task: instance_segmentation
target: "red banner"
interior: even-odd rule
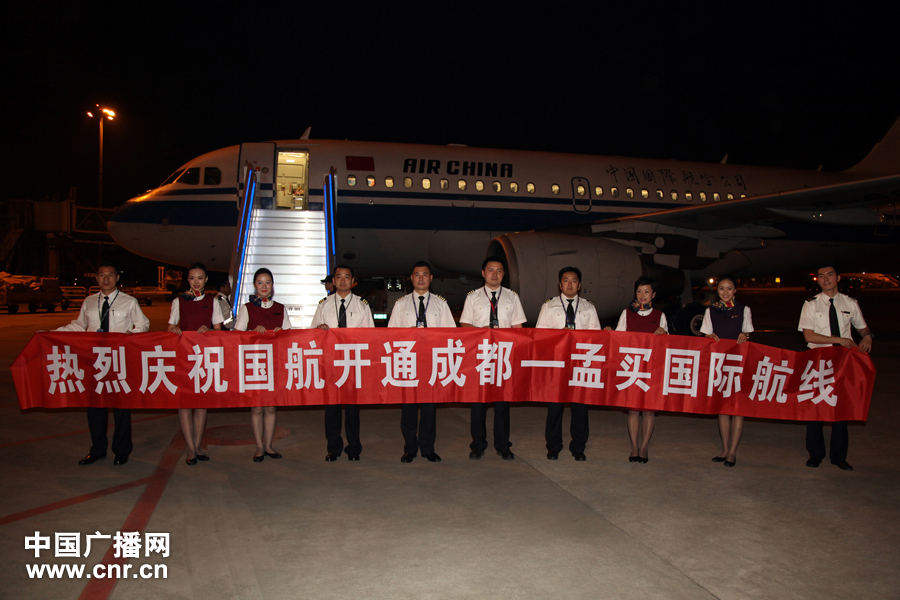
[[[290,330],[273,333],[236,332],[119,334],[56,332],[36,334],[11,368],[21,408],[83,406],[162,409],[341,404],[382,404],[428,402],[571,402],[649,410],[799,420],[866,420],[876,371],[868,354],[835,346],[797,353],[756,344],[688,337],[621,332],[532,329],[375,329]]]

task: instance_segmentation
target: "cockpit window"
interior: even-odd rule
[[[167,178],[160,186],[161,187],[173,183],[184,171],[183,169],[176,171]]]
[[[214,167],[206,167],[204,170],[204,185],[220,185],[221,181],[221,169]]]
[[[198,185],[200,178],[200,167],[193,167],[185,170],[183,174],[177,179],[177,183],[183,184],[194,185]]]

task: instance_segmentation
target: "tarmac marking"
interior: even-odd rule
[[[116,493],[142,485],[146,484],[152,480],[150,476],[130,482],[121,484],[115,486],[74,497],[6,516],[0,518],[0,526],[70,506],[80,503]]]
[[[4,448],[14,446],[42,441],[57,438],[69,436],[78,434],[89,433],[89,429],[83,429],[56,434],[35,438],[2,444],[0,444],[0,448]],[[173,416],[174,413],[170,414],[155,415],[132,420],[132,423],[138,423]],[[108,427],[109,430],[115,426],[112,423]]]

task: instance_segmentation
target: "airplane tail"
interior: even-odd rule
[[[864,159],[854,166],[844,171],[846,174],[863,177],[873,177],[900,173],[900,118],[898,118],[890,128]]]

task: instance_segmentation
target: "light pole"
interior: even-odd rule
[[[110,109],[103,108],[97,103],[99,122],[99,172],[98,195],[98,207],[102,207],[103,177],[103,126],[105,118],[111,121],[115,118],[115,112]],[[87,113],[89,117],[95,117],[89,110]]]

